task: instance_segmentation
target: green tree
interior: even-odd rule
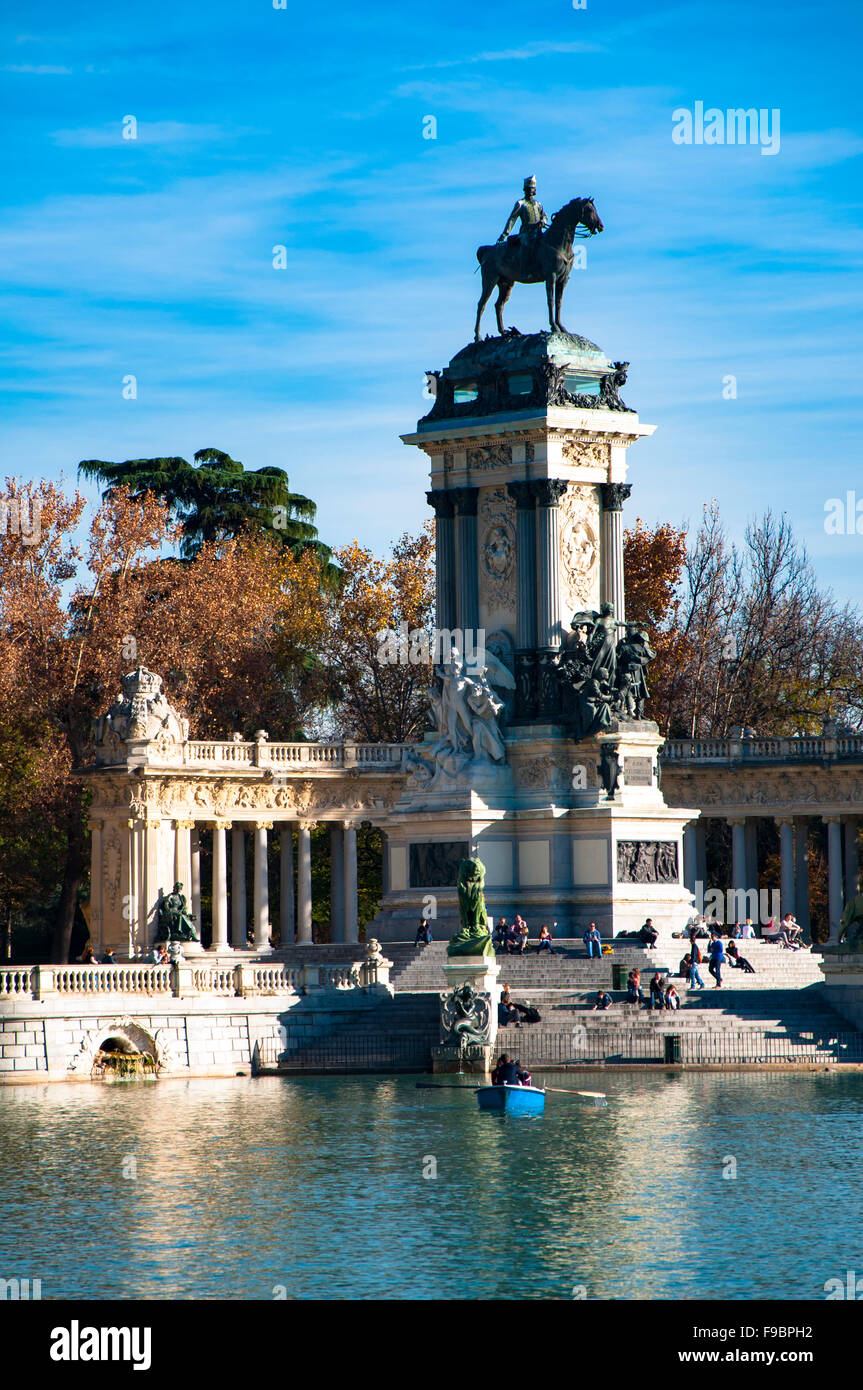
[[[204,545],[236,537],[245,531],[264,532],[284,542],[294,553],[311,549],[321,561],[326,578],[333,582],[337,573],[329,548],[320,541],[313,523],[317,508],[310,499],[290,491],[288,474],[276,466],[247,471],[243,464],[219,449],[207,448],[195,452],[193,464],[180,457],[137,459],[116,463],[97,460],[81,461],[78,473],[107,485],[103,494],[107,500],[121,487],[128,488],[133,499],[140,500],[148,491],[168,507],[173,519],[184,528],[179,552],[186,561],[195,557]]]

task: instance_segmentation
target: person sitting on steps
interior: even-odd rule
[[[645,922],[639,930],[638,935],[639,940],[648,948],[654,948],[658,937],[658,933],[653,924],[652,918],[647,918]]]

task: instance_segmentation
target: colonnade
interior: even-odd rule
[[[782,915],[790,911],[807,934],[810,930],[809,827],[811,816],[803,814],[777,814],[772,817],[777,827],[780,851],[780,910]],[[837,941],[840,920],[845,904],[857,894],[859,879],[858,816],[826,813],[822,818],[827,828],[829,942]],[[757,816],[730,815],[724,818],[731,828],[732,867],[730,888],[736,893],[736,903],[752,902],[750,895],[758,890]],[[707,881],[705,820],[703,816],[684,830],[684,880],[687,888],[697,896],[700,884],[702,895]],[[742,915],[754,915],[743,908]]]
[[[279,832],[280,932],[282,946],[313,942],[311,836],[315,821],[279,822],[264,819],[245,822],[222,820],[195,821],[186,819],[172,822],[175,833],[174,877],[189,887],[190,907],[199,925],[201,905],[201,832],[208,829],[212,835],[212,951],[247,949],[249,920],[246,883],[247,837],[253,844],[252,949],[259,953],[269,951],[272,927],[270,913],[269,838],[275,827]],[[357,825],[350,820],[330,822],[331,882],[331,941],[355,943],[358,939]],[[294,830],[296,834],[296,889],[295,880]],[[228,845],[230,831],[230,874]]]
[[[540,478],[507,482],[507,491],[516,504],[516,535],[517,605],[515,643],[517,650],[554,649],[561,645],[560,504],[569,483],[565,478]],[[478,543],[477,524],[479,488],[473,485],[427,491],[427,498],[436,515],[437,630],[475,630],[479,625]],[[622,507],[632,488],[626,483],[599,484],[601,503],[601,600],[613,603],[616,618],[624,620]]]

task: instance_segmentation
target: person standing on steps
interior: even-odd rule
[[[715,979],[715,988],[720,988],[722,984],[721,973],[721,968],[726,958],[724,946],[720,935],[716,933],[712,935],[708,950],[709,959],[708,969]]]
[[[701,952],[693,933],[691,941],[690,956],[690,962],[688,982],[691,989],[698,987],[704,989],[704,983],[700,975],[698,967],[702,960]]]

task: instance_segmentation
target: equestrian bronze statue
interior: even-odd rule
[[[474,341],[480,341],[480,327],[483,311],[495,287],[499,289],[495,307],[498,329],[501,335],[505,333],[502,311],[515,283],[545,283],[550,329],[566,332],[560,320],[561,299],[573,265],[573,240],[576,235],[587,238],[603,231],[604,227],[591,198],[574,198],[554,215],[547,229],[543,230],[544,214],[542,207],[535,199],[535,181],[525,180],[525,198],[516,203],[502,239],[495,245],[480,246],[477,251],[482,280],[482,290],[478,305]],[[518,236],[506,235],[517,219],[521,219],[522,229]]]

